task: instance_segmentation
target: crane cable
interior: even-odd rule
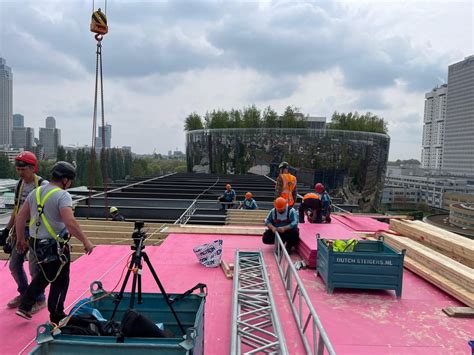
[[[102,49],[102,40],[104,36],[108,31],[106,14],[99,8],[97,11],[93,11],[90,28],[91,32],[96,33],[95,38],[97,42],[96,55],[96,64],[95,87],[94,99],[93,120],[92,138],[90,166],[88,174],[89,182],[89,188],[88,208],[87,219],[90,215],[92,188],[94,183],[96,152],[97,122],[98,98],[98,93],[100,91],[101,111],[101,122],[102,126],[101,135],[101,141],[100,164],[103,183],[105,216],[107,221],[109,215],[108,210],[108,198],[107,194],[108,186],[108,182],[107,159],[108,153],[105,146],[105,124],[104,101],[103,76]],[[99,78],[100,80],[100,90],[99,89]],[[105,0],[105,10],[107,5]]]

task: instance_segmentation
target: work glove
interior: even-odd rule
[[[0,236],[0,246],[4,246],[9,235],[10,229],[6,228],[4,228],[1,233]]]

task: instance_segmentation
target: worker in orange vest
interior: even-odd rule
[[[308,222],[313,223],[322,223],[322,202],[319,195],[315,193],[311,192],[304,195],[302,203],[300,204],[298,212],[299,216],[299,223],[305,223],[304,217],[306,213],[308,217]]]
[[[296,187],[297,181],[296,177],[289,172],[289,165],[286,161],[279,164],[279,175],[276,183],[275,198],[282,197],[287,201],[289,207],[293,207],[296,201],[297,195],[297,189]]]

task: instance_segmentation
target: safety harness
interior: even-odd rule
[[[41,200],[41,187],[38,187],[35,193],[38,215],[30,219],[30,224],[29,222],[30,229],[35,223],[36,227],[35,236],[30,236],[33,240],[33,250],[38,264],[46,280],[50,283],[54,282],[56,280],[64,266],[68,261],[67,256],[63,253],[69,238],[63,239],[54,231],[44,213],[44,207],[47,200],[55,193],[61,190],[59,187],[54,188],[46,193],[44,197]],[[41,264],[49,262],[54,260],[39,260],[36,249],[37,237],[39,228],[41,225],[41,221],[45,228],[56,243],[58,257],[61,264],[53,280],[49,280]]]
[[[276,208],[274,210],[274,217],[273,219],[276,224],[278,224],[282,222],[286,222],[286,223],[290,221],[291,220],[290,217],[291,208],[289,207],[287,207],[287,212],[286,219],[284,220],[277,219],[277,215],[278,215]]]

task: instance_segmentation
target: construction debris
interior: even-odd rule
[[[443,309],[443,312],[447,314],[447,315],[451,317],[462,318],[474,318],[474,308],[468,307],[448,307]]]

